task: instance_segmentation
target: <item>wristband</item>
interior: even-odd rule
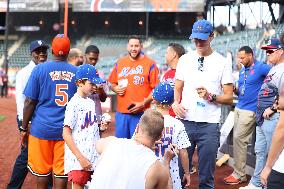
[[[207,101],[212,102],[212,95],[213,94],[209,93],[207,99]]]
[[[207,101],[211,102],[211,103],[216,101],[217,100],[217,96],[218,95],[209,93],[207,99]]]
[[[27,132],[29,130],[25,128],[24,128],[21,126],[20,125],[19,130],[22,132]]]

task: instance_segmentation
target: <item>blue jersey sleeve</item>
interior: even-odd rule
[[[269,72],[272,67],[268,64],[264,63],[261,64],[261,69],[260,69],[264,77],[265,76],[269,73]]]
[[[38,75],[39,77],[39,70],[37,65],[33,70],[30,76],[26,86],[23,93],[26,97],[34,100],[38,100],[39,94],[39,88],[40,90],[39,81]]]

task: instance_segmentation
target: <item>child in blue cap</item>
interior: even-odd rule
[[[188,188],[190,183],[190,178],[189,163],[188,154],[186,149],[191,145],[184,127],[183,123],[177,119],[169,115],[169,111],[170,107],[174,100],[174,89],[169,83],[165,82],[160,82],[152,92],[152,96],[154,100],[154,105],[157,111],[163,114],[164,118],[164,129],[163,136],[160,143],[156,145],[155,154],[162,160],[166,149],[171,145],[176,145],[178,149],[179,154],[184,172],[184,175],[182,179],[184,183],[186,188]],[[170,172],[172,180],[173,189],[178,189],[182,188],[181,184],[181,180],[179,174],[179,166],[178,159],[180,159],[176,156],[170,161]]]
[[[72,188],[79,189],[83,189],[86,183],[90,180],[98,155],[95,149],[95,143],[100,137],[98,122],[95,112],[95,104],[93,100],[88,97],[92,94],[96,86],[106,82],[96,74],[96,70],[94,66],[88,64],[84,64],[77,69],[76,76],[77,92],[71,99],[68,103],[66,108],[65,115],[63,133],[63,137],[65,141],[64,171],[68,176],[68,181],[72,181]]]

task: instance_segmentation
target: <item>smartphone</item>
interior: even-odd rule
[[[135,104],[130,104],[127,109],[129,110],[135,106]]]

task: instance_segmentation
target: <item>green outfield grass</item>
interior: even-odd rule
[[[1,121],[5,120],[6,116],[2,115],[0,115],[0,121]]]

